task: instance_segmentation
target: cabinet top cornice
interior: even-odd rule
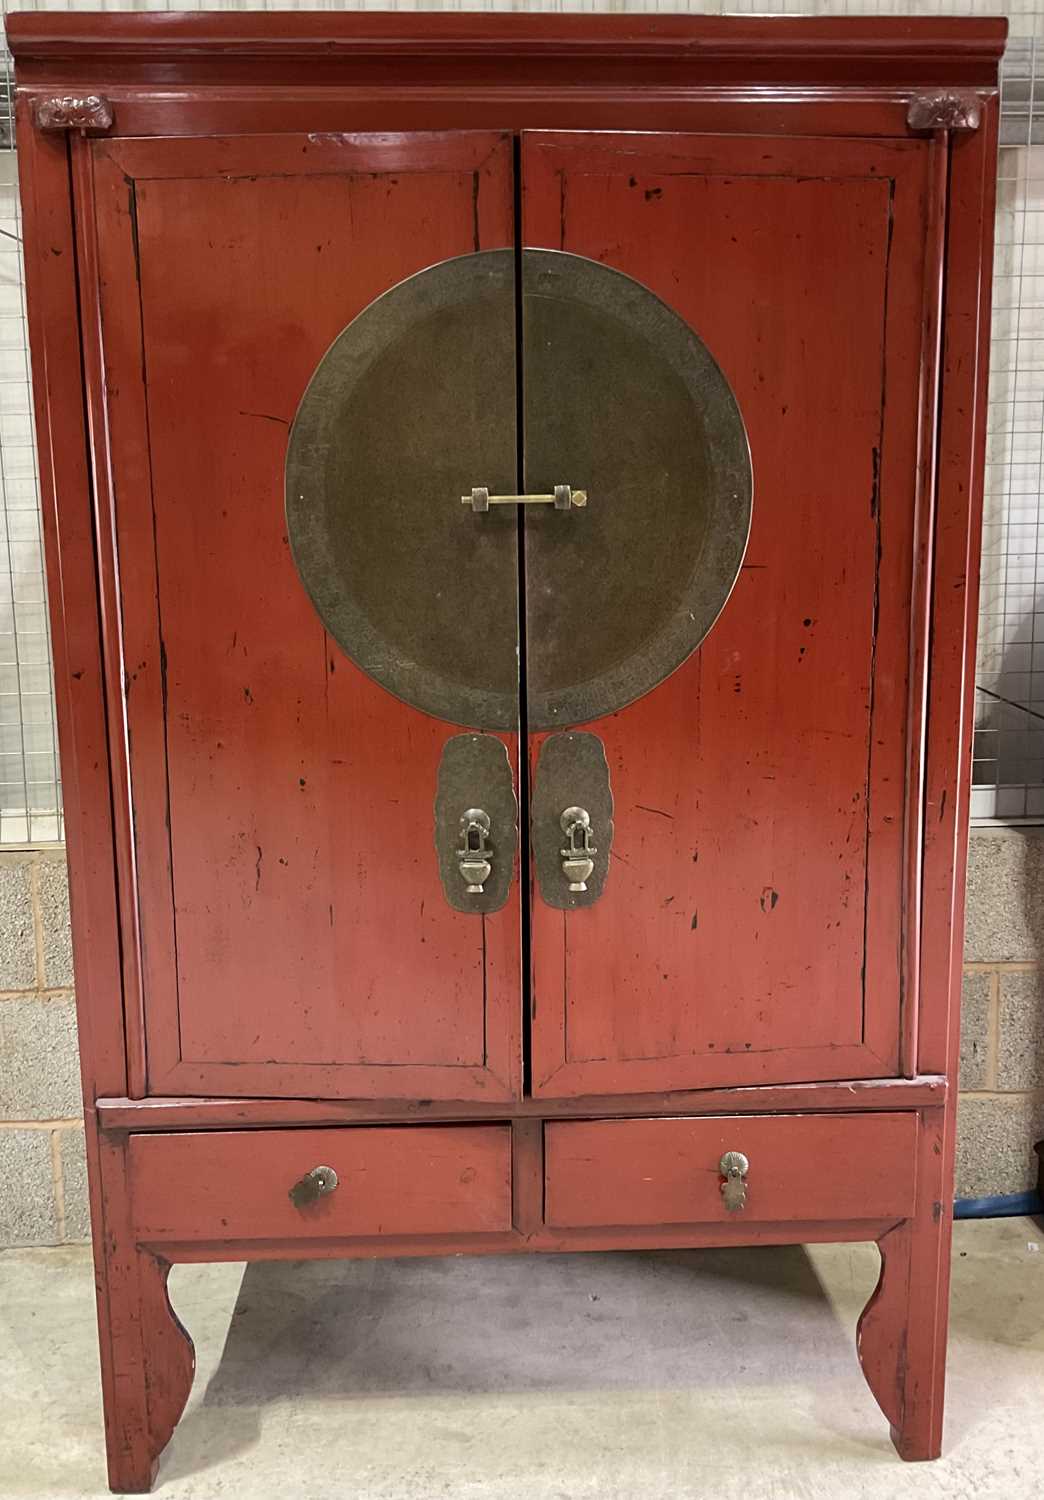
[[[1008,25],[1002,17],[957,18],[626,15],[289,11],[200,13],[106,13],[16,12],[7,17],[7,36],[22,78],[55,77],[89,63],[108,63],[126,77],[155,78],[240,70],[246,63],[263,72],[266,65],[294,57],[320,63],[402,60],[457,63],[527,59],[682,64],[689,80],[703,83],[744,76],[765,83],[827,80],[858,85],[917,78],[933,82],[994,83]]]

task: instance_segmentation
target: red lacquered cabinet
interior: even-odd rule
[[[941,1443],[961,927],[1001,21],[418,15],[46,15],[8,18],[15,58],[30,324],[65,792],[110,1477],[120,1491],[147,1490],[192,1382],[192,1347],[167,1303],[166,1273],[176,1261],[876,1240],[882,1279],[859,1324],[859,1358],[903,1458],[932,1458]]]

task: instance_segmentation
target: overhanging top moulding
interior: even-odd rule
[[[208,71],[221,62],[304,57],[317,60],[384,58],[439,59],[478,57],[558,59],[576,57],[685,63],[711,78],[716,67],[758,61],[758,76],[799,77],[803,64],[833,72],[853,83],[886,77],[893,69],[908,77],[911,67],[943,84],[954,70],[983,83],[994,83],[1007,32],[1007,21],[999,17],[756,17],[395,12],[369,12],[73,13],[20,11],[7,15],[8,42],[18,65],[76,63],[97,59],[142,67],[205,64]]]

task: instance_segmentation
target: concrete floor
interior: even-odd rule
[[[197,1343],[198,1369],[191,1403],[162,1461],[156,1490],[166,1500],[441,1500],[893,1500],[897,1497],[1003,1499],[1044,1495],[1044,1224],[1013,1218],[957,1225],[946,1457],[935,1465],[902,1465],[853,1355],[854,1322],[877,1277],[873,1246],[599,1255],[175,1268],[172,1301]],[[85,1248],[0,1254],[0,1496],[76,1500],[105,1495],[91,1269]]]

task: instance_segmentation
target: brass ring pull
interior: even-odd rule
[[[560,825],[566,839],[565,845],[560,851],[563,872],[571,893],[586,892],[588,880],[594,872],[594,864],[592,856],[598,852],[592,841],[591,818],[585,809],[576,806],[567,808],[560,816]]]
[[[317,1201],[321,1197],[330,1193],[338,1186],[338,1176],[335,1170],[327,1166],[321,1165],[315,1167],[303,1177],[290,1189],[289,1197],[297,1208],[302,1208]]]
[[[493,851],[490,839],[491,819],[483,809],[470,808],[461,816],[460,823],[462,843],[458,851],[459,870],[468,894],[483,894],[485,884],[492,872]]]
[[[556,485],[552,494],[491,495],[487,487],[474,487],[470,494],[461,497],[462,504],[471,506],[474,513],[487,512],[492,505],[521,504],[548,504],[559,510],[586,507],[588,496],[585,490],[572,490],[569,485]]]
[[[740,1151],[728,1151],[720,1158],[719,1169],[725,1181],[720,1184],[726,1210],[730,1212],[739,1212],[745,1207],[747,1194],[747,1174],[749,1170],[748,1158]]]

